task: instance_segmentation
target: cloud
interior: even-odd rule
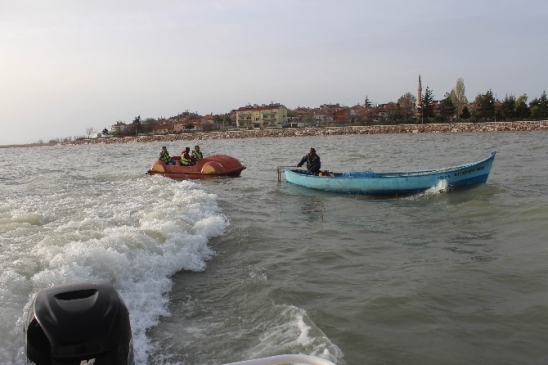
[[[469,100],[491,88],[499,95],[510,93],[538,96],[547,88],[542,76],[548,49],[546,17],[548,4],[534,0],[517,3],[504,0],[494,5],[468,0],[452,3],[431,0],[409,1],[261,1],[79,1],[31,2],[25,0],[0,4],[0,42],[2,49],[0,60],[0,122],[3,126],[2,144],[83,135],[89,125],[101,130],[119,120],[130,121],[136,116],[149,117],[171,116],[188,109],[200,113],[224,113],[248,103],[280,102],[289,107],[316,106],[326,103],[356,104],[367,97],[378,103],[394,101],[407,92],[415,93],[418,73],[439,99],[451,89],[459,76],[464,78]]]

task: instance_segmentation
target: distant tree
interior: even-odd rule
[[[462,113],[463,109],[468,103],[468,101],[465,95],[465,91],[464,80],[461,78],[457,79],[455,88],[451,91],[450,95],[452,103],[456,110],[457,122],[459,122],[459,118]]]
[[[142,128],[141,123],[141,119],[140,115],[136,117],[135,117],[132,123],[132,126],[135,134],[137,134],[141,132]]]
[[[353,118],[353,124],[358,125],[364,125],[368,122],[370,118],[368,118],[368,111],[372,108],[365,106],[357,106],[356,109],[355,114]]]
[[[429,118],[433,118],[434,116],[434,98],[432,90],[430,90],[428,86],[427,86],[424,94],[422,98],[422,101],[420,106],[422,117],[422,121],[420,122],[424,123],[424,121],[428,121]]]
[[[306,108],[306,109],[302,111],[301,116],[302,121],[306,122],[312,125],[315,121],[315,117],[313,109],[309,108]]]
[[[146,134],[150,134],[153,130],[156,125],[157,121],[156,119],[152,118],[148,118],[143,121],[141,121],[140,126],[140,133]]]
[[[505,120],[514,120],[516,116],[515,110],[516,100],[515,96],[511,94],[512,95],[506,95],[501,104],[500,111],[501,117]]]
[[[536,119],[544,119],[538,117],[540,104],[540,100],[539,98],[535,98],[529,102],[529,107],[531,115],[531,118]]]
[[[90,137],[91,133],[93,133],[93,129],[92,127],[88,127],[87,129],[86,127],[86,133],[88,140]]]
[[[460,115],[460,118],[463,119],[467,120],[468,119],[471,117],[471,114],[469,109],[467,105],[464,105],[462,112]]]
[[[202,131],[204,132],[208,132],[212,130],[213,128],[213,123],[209,122],[207,123],[203,123],[202,126]]]
[[[522,95],[516,99],[515,109],[516,113],[516,116],[520,119],[526,119],[530,117],[530,110],[527,104],[527,100],[528,98],[526,94]]]
[[[492,93],[491,89],[484,94],[478,94],[475,100],[476,108],[474,115],[478,120],[487,120],[495,117],[495,100]]]
[[[442,121],[450,121],[455,115],[456,108],[452,100],[453,99],[451,93],[445,93],[445,98],[441,101],[441,105],[440,114]]]
[[[155,126],[155,123],[142,123],[141,126],[141,133],[148,134],[150,134],[153,130]]]
[[[540,120],[548,118],[548,98],[545,90],[543,92],[540,98],[536,98],[532,100],[529,104],[532,118]]]
[[[440,113],[436,113],[433,119],[434,123],[443,123],[447,121]]]
[[[232,119],[231,121],[230,116],[231,115],[227,114],[223,117],[223,126],[231,126],[232,124]]]
[[[385,105],[387,115],[386,120],[389,124],[395,124],[403,119],[403,117],[398,104],[393,102],[390,102]]]
[[[372,105],[371,101],[369,99],[367,95],[364,102],[364,106],[367,107],[371,107]]]
[[[397,103],[401,112],[403,118],[406,122],[410,121],[413,117],[415,113],[416,103],[417,101],[416,96],[409,92],[399,98]]]
[[[105,135],[109,135],[109,132],[107,128],[105,128],[102,130],[102,134]]]
[[[193,123],[192,122],[188,122],[185,126],[185,129],[189,130],[194,128],[195,127]]]
[[[297,113],[296,111],[292,109],[288,109],[288,111],[287,116],[291,118],[296,117],[297,117]]]
[[[547,119],[548,117],[548,98],[545,90],[539,99],[539,111],[538,118],[541,119]]]

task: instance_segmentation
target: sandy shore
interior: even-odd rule
[[[418,125],[413,124],[340,127],[318,128],[298,128],[251,130],[219,131],[209,132],[189,132],[178,134],[143,136],[109,137],[57,143],[62,145],[128,143],[165,142],[187,140],[236,139],[272,137],[290,137],[365,134],[378,134],[431,133],[461,133],[539,131],[548,131],[548,120],[539,121],[499,122],[477,123],[430,124]],[[31,147],[41,145],[33,144],[25,146]],[[0,146],[4,147],[17,147],[15,146]],[[17,145],[21,147],[26,145]]]

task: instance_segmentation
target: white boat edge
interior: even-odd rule
[[[273,365],[292,364],[315,365],[337,365],[332,362],[328,360],[314,356],[309,355],[295,354],[288,355],[279,355],[270,357],[248,360],[237,362],[222,364],[223,365]]]

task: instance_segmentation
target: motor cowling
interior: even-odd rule
[[[34,299],[29,311],[25,328],[26,336],[26,350],[27,362],[33,363],[37,365],[55,365],[59,364],[68,365],[134,365],[134,360],[132,338],[128,309],[115,289],[109,283],[79,283],[51,287],[38,292]]]

